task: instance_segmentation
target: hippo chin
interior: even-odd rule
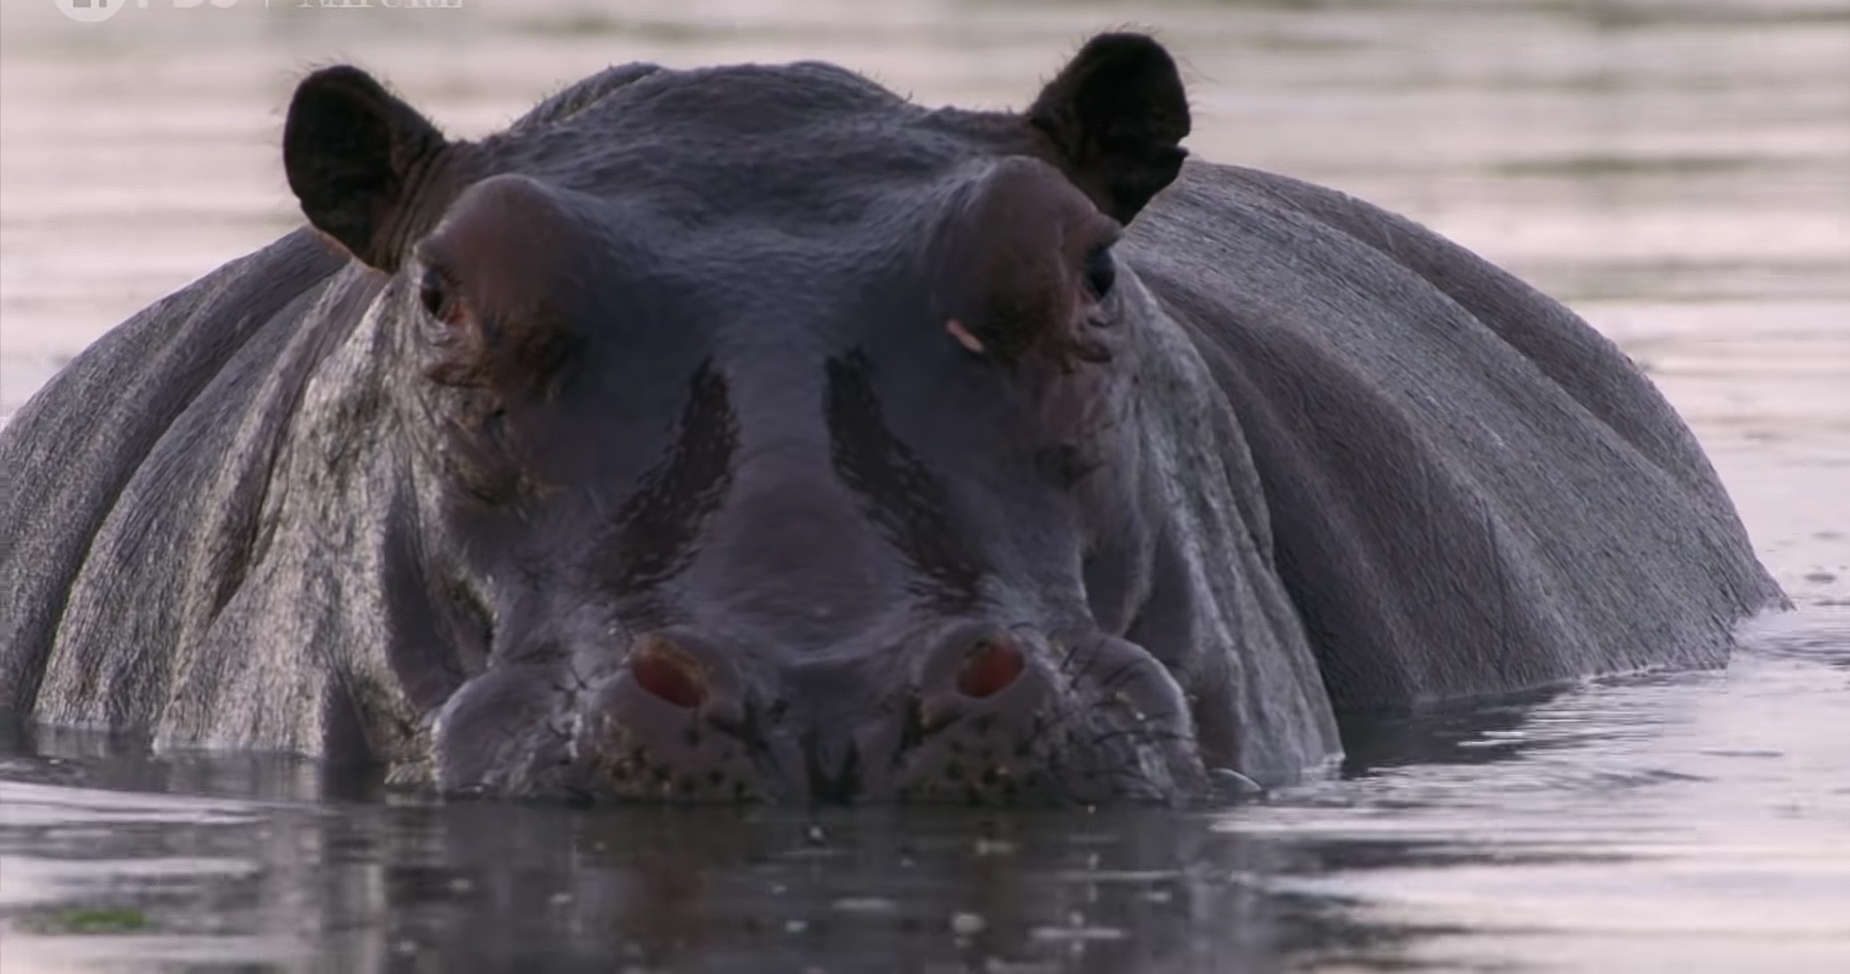
[[[1428,230],[1340,193],[1262,172],[1184,161],[1189,109],[1171,57],[1148,37],[1116,33],[1091,40],[1021,115],[923,108],[833,65],[611,69],[562,92],[497,136],[454,142],[356,68],[317,70],[295,92],[283,141],[286,176],[311,226],[230,264],[122,324],[67,368],[0,433],[0,707],[33,722],[149,734],[157,746],[277,749],[384,764],[393,780],[488,795],[694,800],[1170,801],[1204,794],[1220,769],[1278,783],[1341,753],[1336,716],[1500,694],[1595,673],[1725,662],[1733,620],[1781,599],[1693,436],[1630,360],[1565,308]]]

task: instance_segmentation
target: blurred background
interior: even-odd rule
[[[1584,315],[1646,367],[1694,427],[1734,495],[1764,558],[1800,606],[1797,637],[1762,636],[1728,670],[1598,683],[1467,713],[1412,720],[1359,735],[1341,778],[1213,813],[978,817],[627,812],[329,799],[312,767],[233,757],[120,755],[52,740],[0,761],[0,970],[20,971],[618,969],[1093,970],[1850,970],[1850,799],[1843,746],[1850,729],[1850,0],[607,0],[370,0],[97,0],[75,20],[76,0],[6,0],[0,8],[0,419],[12,413],[81,348],[137,309],[300,223],[280,168],[282,113],[296,79],[313,66],[351,60],[385,79],[455,136],[490,133],[548,93],[611,63],[836,60],[927,104],[1020,107],[1091,32],[1130,25],[1156,32],[1179,57],[1191,90],[1195,154],[1327,183],[1418,219],[1531,280]]]

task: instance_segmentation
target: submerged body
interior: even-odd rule
[[[0,433],[0,706],[40,722],[152,733],[160,743],[292,750],[377,763],[450,790],[627,798],[810,800],[1174,798],[1198,793],[1215,767],[1280,781],[1339,753],[1338,711],[1417,707],[1624,669],[1721,664],[1737,617],[1780,599],[1694,438],[1627,357],[1563,307],[1431,232],[1336,192],[1256,171],[1182,161],[1188,111],[1168,56],[1147,39],[1115,34],[1090,43],[1024,115],[925,110],[838,68],[614,69],[566,91],[496,138],[452,143],[358,71],[318,71],[298,91],[285,140],[285,168],[312,225],[153,306],[84,353]]]

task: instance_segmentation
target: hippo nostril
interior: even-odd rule
[[[660,640],[651,640],[633,654],[629,665],[637,685],[658,698],[676,706],[691,709],[699,707],[707,701],[709,693],[708,681],[697,663],[677,648]]]
[[[958,692],[966,696],[980,699],[992,696],[1011,686],[1025,668],[1025,661],[1019,648],[1010,640],[993,638],[980,642],[970,651],[957,675],[955,685]]]

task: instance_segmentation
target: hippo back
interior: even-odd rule
[[[1379,708],[1497,693],[1583,675],[1657,665],[1716,665],[1727,658],[1729,619],[1781,599],[1693,435],[1633,362],[1567,308],[1427,229],[1336,191],[1245,168],[1195,165],[1141,217],[1132,234],[1138,274],[1193,335],[1250,443],[1274,529],[1277,566],[1316,648],[1328,689],[1339,708]]]
[[[141,312],[84,351],[14,417],[0,443],[0,470],[10,471],[0,501],[0,607],[0,711],[31,709],[51,648],[61,633],[86,658],[78,670],[94,675],[162,660],[181,629],[176,621],[222,595],[245,563],[276,437],[303,369],[277,374],[312,304],[347,260],[306,229],[230,263]],[[109,615],[122,615],[128,629],[108,629],[109,638],[88,644],[72,638]],[[172,571],[147,571],[150,563],[173,565]]]

